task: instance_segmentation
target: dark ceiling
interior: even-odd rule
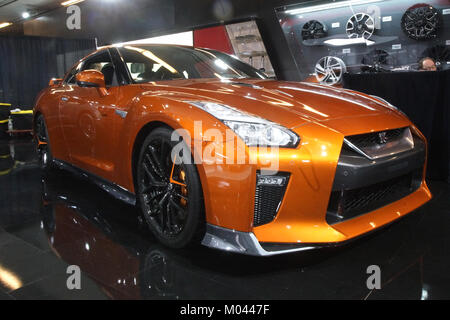
[[[31,16],[29,19],[54,9],[60,7],[62,1],[54,0],[0,0],[0,22],[19,22],[23,20],[22,15],[23,12],[29,12]]]

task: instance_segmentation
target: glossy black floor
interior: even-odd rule
[[[135,208],[114,200],[95,186],[61,171],[55,171],[44,179],[36,164],[33,147],[29,139],[0,142],[0,299],[111,299],[311,299],[450,299],[450,189],[448,184],[441,182],[429,182],[435,198],[427,205],[383,230],[343,248],[268,258],[257,258],[224,253],[200,247],[180,251],[167,249],[156,243],[146,230]],[[366,284],[368,265],[378,265],[381,269],[382,289],[368,290]],[[68,265],[78,265],[81,270],[81,290],[69,290],[66,286]]]

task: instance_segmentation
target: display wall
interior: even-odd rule
[[[430,0],[426,4],[411,0],[362,0],[358,1],[341,1],[337,2],[317,1],[280,8],[276,10],[279,21],[302,80],[311,79],[317,74],[317,80],[330,85],[340,81],[343,73],[416,70],[418,60],[429,55],[438,61],[438,67],[445,69],[449,67],[447,63],[450,59],[450,2],[446,0]],[[335,65],[334,74],[323,74],[329,65]]]
[[[195,47],[215,49],[229,54],[234,54],[233,48],[227,33],[225,26],[216,26],[214,27],[198,29],[194,31],[194,45]]]
[[[258,27],[255,20],[241,22],[206,28],[198,29],[194,31],[194,46],[204,48],[208,48],[213,49],[237,56],[242,61],[251,65],[255,68],[264,71],[270,77],[274,77],[275,73]]]

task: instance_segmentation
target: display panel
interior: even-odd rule
[[[246,22],[230,24],[226,25],[227,32],[236,55],[241,60],[260,70],[264,70],[269,77],[275,76],[274,70],[269,58],[260,33],[255,21],[248,21]]]
[[[427,57],[434,58],[437,70],[450,68],[450,2],[446,0],[433,0],[423,3],[412,0],[356,0],[354,1],[316,1],[276,9],[277,15],[302,80],[332,85],[339,84],[344,73],[388,72],[421,69],[420,59]]]
[[[242,61],[265,73],[268,77],[275,77],[275,73],[257,25],[254,20],[199,29],[194,31],[194,46],[196,47],[213,49],[233,55]]]

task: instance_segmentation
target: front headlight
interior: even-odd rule
[[[268,146],[289,147],[293,147],[297,146],[300,139],[295,133],[282,126],[262,118],[248,114],[237,109],[226,105],[211,102],[195,101],[185,101],[209,113],[220,120],[236,133],[248,146]]]
[[[297,135],[286,128],[273,124],[262,124],[245,122],[229,121],[225,120],[224,123],[228,126],[249,146],[269,146],[292,147],[296,146],[299,139]]]

